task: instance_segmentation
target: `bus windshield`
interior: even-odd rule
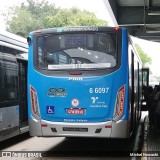
[[[117,63],[116,38],[116,34],[112,33],[100,32],[94,32],[92,33],[78,33],[54,34],[39,36],[38,35],[37,42],[38,62],[38,66],[40,69],[57,70],[78,69],[103,69],[108,68],[115,67]]]

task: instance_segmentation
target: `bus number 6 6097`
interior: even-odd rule
[[[91,93],[108,93],[109,89],[110,88],[106,88],[105,87],[101,88],[90,88],[89,91]]]

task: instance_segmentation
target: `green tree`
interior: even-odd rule
[[[152,60],[142,49],[138,44],[135,44],[136,49],[142,61],[144,67],[148,67],[152,62]]]
[[[53,16],[57,13],[58,9],[56,9],[55,5],[49,4],[47,1],[43,0],[39,2],[40,1],[34,0],[27,0],[26,3],[21,3],[21,5],[19,6],[14,6],[9,8],[7,14],[4,14],[5,18],[6,26],[6,30],[13,33],[18,34],[22,36],[27,37],[29,32],[35,30],[41,29],[46,27],[45,24],[46,26],[45,20],[46,16]]]
[[[80,9],[76,8],[72,8],[70,9],[59,9],[59,10],[55,16],[48,16],[46,17],[46,21],[49,27],[54,27],[73,26],[103,26],[107,25],[107,22],[102,20],[97,19],[97,18],[94,13],[86,11],[81,11]]]
[[[6,29],[8,31],[22,36],[27,37],[30,31],[32,31],[40,29],[57,27],[70,26],[92,26],[90,25],[102,26],[107,25],[107,22],[99,19],[96,17],[94,13],[86,11],[81,11],[80,9],[76,8],[66,9],[56,8],[54,4],[49,4],[49,2],[45,0],[27,0],[26,3],[21,3],[21,5],[20,6],[16,6],[10,7],[5,15]]]

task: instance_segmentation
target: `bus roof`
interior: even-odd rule
[[[28,48],[28,46],[26,38],[16,35],[6,31],[0,31],[0,41],[16,45],[17,46],[25,48]]]
[[[117,31],[121,29],[122,28],[116,27],[109,27],[105,26],[107,27],[103,26],[104,27],[98,26],[75,26],[71,27],[62,27],[52,28],[39,30],[31,32],[31,33],[39,35],[40,34],[47,34],[55,32],[57,33],[60,32],[58,33],[65,32],[84,32],[84,31],[88,32],[92,31],[90,32],[97,31]]]

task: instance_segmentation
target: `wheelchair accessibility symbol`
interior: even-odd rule
[[[47,114],[54,114],[54,106],[47,106],[46,110]]]

